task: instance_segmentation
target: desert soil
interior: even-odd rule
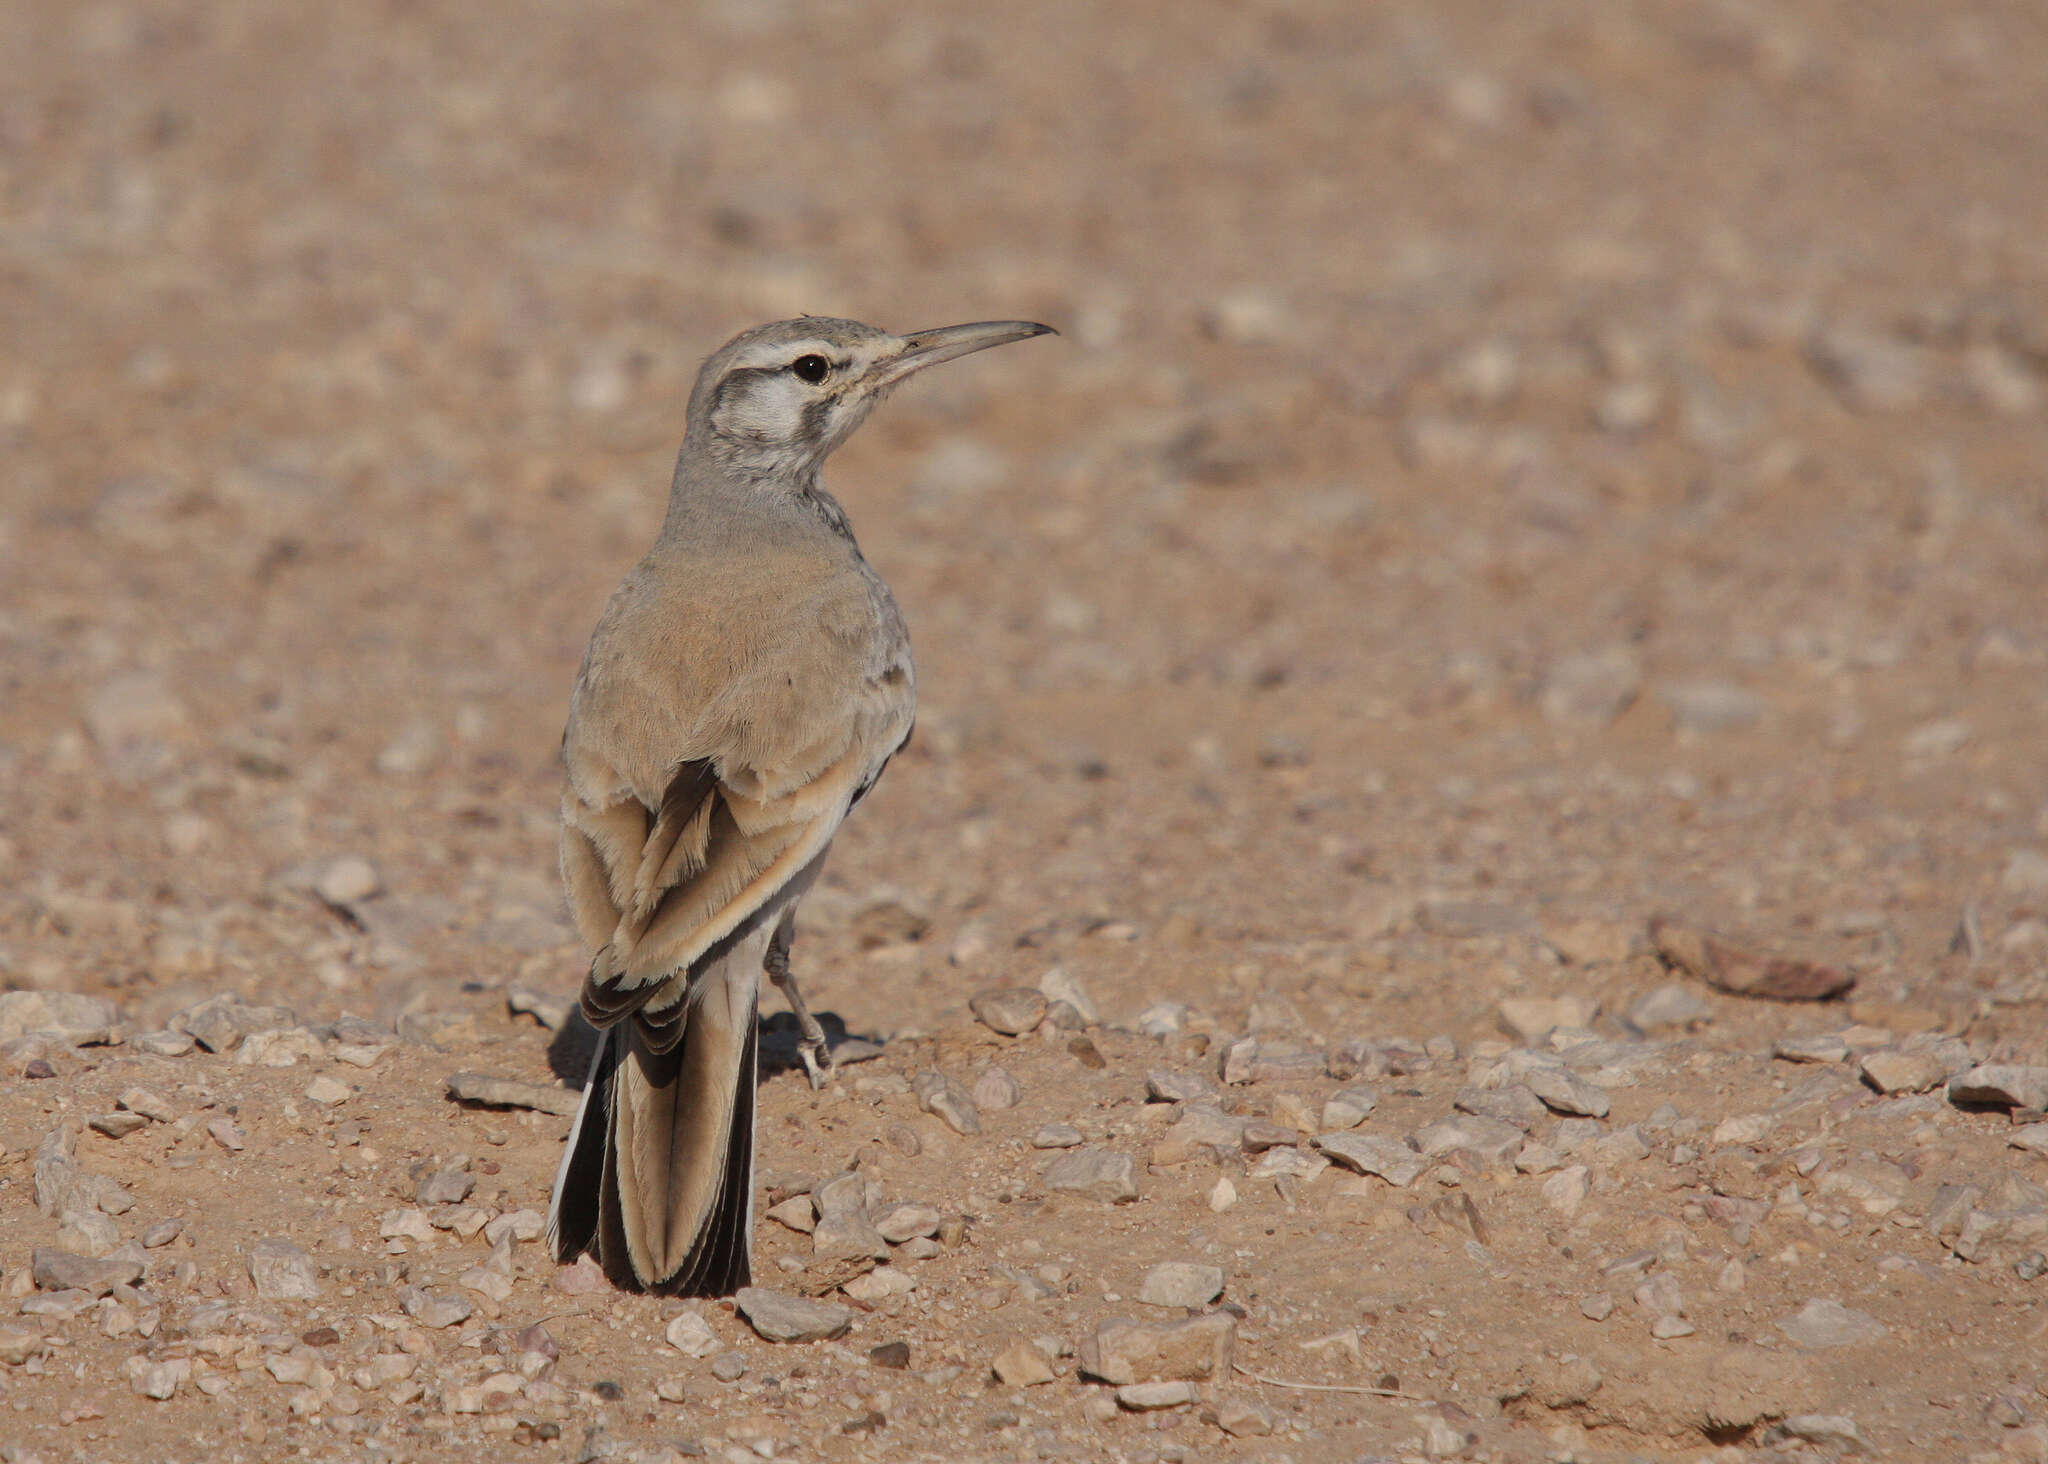
[[[16,4],[0,22],[0,1460],[1199,1460],[2048,1459],[2048,760],[2048,132],[2048,11],[2034,1],[1042,5],[715,0],[705,6]],[[834,459],[829,477],[912,622],[924,700],[917,739],[841,836],[796,948],[815,1003],[855,1038],[826,1090],[775,1064],[760,1093],[759,1286],[822,1304],[825,1340],[769,1342],[730,1304],[617,1295],[534,1240],[574,1096],[576,948],[554,876],[555,748],[578,655],[606,594],[654,534],[695,363],[737,328],[805,310],[911,327],[1022,315],[1064,332],[920,377]],[[1737,943],[1723,974],[1855,978],[1827,1001],[1728,994],[1656,953],[1654,916]],[[455,1072],[506,1080],[523,1108],[451,1101]]]

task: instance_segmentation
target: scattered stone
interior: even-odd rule
[[[1879,1341],[1889,1334],[1888,1329],[1875,1318],[1866,1313],[1848,1308],[1833,1299],[1815,1299],[1808,1302],[1797,1314],[1778,1323],[1779,1330],[1797,1345],[1814,1349],[1830,1348]]]
[[[1543,998],[1509,998],[1499,1003],[1498,1016],[1502,1028],[1524,1046],[1537,1047],[1545,1042],[1553,1029],[1560,1028],[1584,1028],[1590,1025],[1598,1011],[1597,1003],[1591,998],[1576,994]]]
[[[1072,1010],[1083,1027],[1093,1027],[1101,1022],[1099,1011],[1091,997],[1076,979],[1062,967],[1052,967],[1040,978],[1038,989],[1048,1004],[1048,1010],[1064,1005]]]
[[[39,1331],[18,1326],[0,1324],[0,1364],[19,1366],[48,1349]]]
[[[1044,1173],[1044,1183],[1051,1191],[1078,1194],[1110,1203],[1134,1202],[1139,1196],[1135,1162],[1129,1154],[1095,1147],[1083,1147],[1056,1158]]]
[[[1179,1033],[1184,1027],[1191,1008],[1185,1003],[1169,1000],[1157,1000],[1147,1006],[1137,1019],[1137,1028],[1141,1035],[1161,1039]]]
[[[918,1289],[916,1279],[908,1273],[891,1265],[878,1265],[872,1270],[845,1281],[840,1288],[844,1294],[856,1301],[871,1305],[891,1297],[905,1295]]]
[[[1551,669],[1541,692],[1540,705],[1545,718],[1557,723],[1603,726],[1618,718],[1635,700],[1641,688],[1642,672],[1640,657],[1630,646],[1614,646],[1598,651],[1562,657]]]
[[[1320,1112],[1318,1125],[1322,1130],[1335,1132],[1355,1128],[1365,1120],[1377,1105],[1379,1095],[1372,1089],[1353,1086],[1342,1088],[1325,1100]]]
[[[142,1115],[130,1112],[116,1112],[94,1116],[88,1123],[90,1128],[110,1138],[119,1140],[147,1126],[150,1121]]]
[[[1042,1125],[1033,1135],[1031,1141],[1033,1147],[1039,1149],[1060,1149],[1077,1147],[1086,1141],[1080,1130],[1069,1124],[1055,1122]]]
[[[743,1355],[735,1351],[727,1351],[714,1358],[710,1365],[710,1372],[718,1381],[730,1383],[735,1382],[747,1373],[747,1361]]]
[[[166,1401],[174,1397],[183,1383],[190,1379],[192,1368],[192,1361],[183,1357],[152,1362],[145,1354],[136,1354],[124,1364],[133,1392],[158,1401]]]
[[[2032,1123],[2015,1128],[2008,1135],[2008,1146],[2038,1155],[2048,1156],[2048,1123]]]
[[[1868,1449],[1867,1441],[1862,1437],[1853,1418],[1847,1415],[1808,1414],[1791,1415],[1781,1420],[1778,1427],[1786,1436],[1825,1447],[1835,1448],[1845,1453],[1864,1452]]]
[[[471,1071],[461,1071],[450,1075],[446,1081],[448,1094],[453,1101],[492,1107],[525,1109],[562,1116],[573,1116],[580,1106],[581,1094],[569,1089],[514,1080]]]
[[[315,893],[328,904],[339,907],[350,906],[375,896],[382,888],[380,875],[370,861],[358,855],[344,855],[330,861],[318,876],[314,885]]]
[[[1397,1141],[1376,1135],[1362,1135],[1355,1133],[1326,1133],[1317,1136],[1313,1141],[1316,1148],[1331,1159],[1361,1174],[1377,1176],[1397,1188],[1407,1188],[1428,1166],[1427,1161],[1413,1149]]]
[[[1123,1385],[1116,1390],[1116,1401],[1121,1407],[1133,1411],[1155,1411],[1190,1405],[1199,1400],[1199,1392],[1194,1383],[1186,1381],[1163,1381]]]
[[[1773,1044],[1772,1057],[1792,1062],[1829,1064],[1843,1061],[1849,1056],[1850,1048],[1839,1032],[1780,1038]]]
[[[1421,902],[1416,909],[1417,923],[1429,933],[1452,939],[1483,939],[1520,934],[1529,930],[1533,923],[1527,910],[1520,906],[1498,902],[1470,900],[1430,900]]]
[[[1295,1145],[1300,1132],[1292,1127],[1262,1119],[1247,1119],[1240,1134],[1240,1145],[1247,1153],[1260,1153],[1277,1147]]]
[[[928,1205],[913,1203],[898,1203],[882,1213],[876,1220],[876,1229],[884,1239],[892,1244],[901,1244],[914,1238],[934,1236],[937,1232],[943,1217],[937,1209]]]
[[[1929,370],[1923,349],[1854,323],[1837,323],[1815,330],[1806,343],[1806,356],[1813,370],[1838,392],[1845,404],[1858,411],[1887,413],[1907,410],[1921,403],[1929,388]]]
[[[118,1016],[114,1004],[105,998],[61,991],[23,990],[0,993],[0,1041],[12,1041],[35,1033],[75,1045],[103,1044],[116,1039]]]
[[[1236,1188],[1228,1176],[1219,1176],[1208,1195],[1208,1203],[1213,1213],[1221,1213],[1235,1204],[1238,1197]]]
[[[31,1275],[36,1289],[49,1292],[79,1290],[91,1296],[103,1296],[120,1286],[132,1286],[140,1280],[145,1264],[138,1258],[116,1256],[93,1258],[53,1248],[36,1247],[31,1251]]]
[[[422,1177],[417,1184],[416,1198],[421,1205],[456,1205],[467,1199],[474,1186],[474,1177],[460,1169],[448,1168]]]
[[[971,1099],[978,1108],[985,1111],[1003,1111],[1014,1107],[1021,1101],[1021,1091],[1015,1079],[1001,1066],[991,1066],[978,1075],[971,1093]]]
[[[1154,1265],[1147,1271],[1138,1294],[1138,1300],[1148,1305],[1194,1309],[1203,1307],[1222,1294],[1226,1277],[1221,1268],[1190,1262],[1163,1262]]]
[[[851,1327],[853,1312],[845,1306],[782,1293],[758,1287],[741,1288],[734,1298],[736,1308],[762,1338],[771,1342],[794,1342],[828,1340],[844,1335]]]
[[[814,1263],[858,1259],[885,1259],[889,1254],[889,1245],[861,1208],[830,1209],[821,1201],[818,1205],[820,1213],[812,1233]]]
[[[808,1235],[815,1231],[817,1220],[816,1210],[811,1194],[804,1193],[792,1196],[770,1207],[764,1212],[767,1219],[771,1219],[793,1231]]]
[[[566,1295],[597,1295],[609,1292],[611,1287],[608,1279],[594,1258],[586,1254],[556,1270],[551,1283],[555,1289]]]
[[[706,1319],[695,1311],[684,1311],[669,1322],[664,1334],[667,1342],[685,1355],[695,1358],[708,1357],[719,1351],[721,1344]]]
[[[1645,1035],[1668,1031],[1689,1031],[1712,1020],[1712,1008],[1688,987],[1674,981],[1659,986],[1630,1005],[1625,1018],[1627,1024],[1637,1032]]]
[[[1580,1298],[1578,1305],[1583,1316],[1595,1322],[1605,1321],[1611,1316],[1615,1308],[1614,1300],[1610,1294],[1603,1292],[1598,1292]]]
[[[471,1316],[474,1309],[470,1301],[459,1295],[447,1292],[432,1292],[418,1286],[408,1285],[398,1291],[400,1305],[405,1314],[429,1328],[441,1329],[459,1324]]]
[[[1586,1165],[1573,1165],[1550,1175],[1542,1185],[1543,1198],[1553,1211],[1568,1220],[1575,1216],[1590,1192],[1590,1171]]]
[[[991,1365],[992,1374],[1005,1386],[1019,1388],[1041,1385],[1054,1381],[1056,1375],[1043,1352],[1027,1339],[1016,1338],[995,1355]]]
[[[923,1110],[938,1117],[957,1133],[964,1135],[978,1134],[981,1130],[979,1111],[972,1097],[956,1080],[938,1070],[924,1070],[913,1078],[913,1089]]]
[[[311,1257],[300,1247],[285,1238],[269,1237],[254,1242],[248,1261],[248,1270],[259,1298],[267,1300],[310,1299],[317,1297],[321,1289]]]
[[[348,1100],[352,1091],[347,1085],[327,1075],[323,1074],[314,1078],[303,1092],[307,1100],[324,1107],[334,1107]]]
[[[1604,1118],[1610,1111],[1610,1101],[1605,1090],[1565,1068],[1532,1067],[1523,1077],[1526,1086],[1553,1111],[1569,1116]]]
[[[180,1014],[172,1021],[211,1053],[226,1053],[252,1032],[279,1030],[297,1025],[295,1014],[286,1008],[247,1005],[224,993]]]
[[[1478,1115],[1456,1114],[1425,1125],[1412,1136],[1411,1141],[1423,1156],[1432,1157],[1460,1150],[1468,1152],[1497,1167],[1508,1166],[1524,1140],[1524,1132],[1513,1124]]]
[[[1454,1096],[1453,1106],[1462,1112],[1510,1124],[1525,1132],[1549,1115],[1549,1110],[1528,1085],[1516,1081],[1497,1088],[1462,1087]]]
[[[904,1370],[908,1368],[911,1357],[911,1351],[908,1343],[900,1340],[881,1344],[869,1349],[867,1356],[870,1363],[875,1366],[895,1370]]]
[[[560,1031],[566,1025],[576,1004],[573,999],[518,985],[507,988],[507,1010],[514,1015],[531,1015],[545,1028],[551,1031]]]
[[[1710,680],[1665,683],[1657,688],[1656,695],[1671,715],[1674,728],[1682,733],[1709,734],[1743,729],[1758,723],[1766,709],[1764,701],[1754,693],[1731,682]]]
[[[1221,1096],[1215,1084],[1203,1075],[1167,1070],[1154,1070],[1146,1075],[1146,1088],[1148,1101],[1176,1102],[1218,1102]]]
[[[176,1240],[183,1230],[183,1221],[181,1217],[171,1217],[150,1226],[141,1233],[138,1241],[146,1249],[158,1249]]]
[[[545,1217],[536,1209],[522,1208],[498,1216],[488,1221],[481,1230],[487,1243],[495,1247],[508,1235],[515,1241],[530,1242],[538,1240],[545,1232]]]
[[[1220,1430],[1234,1437],[1263,1437],[1271,1434],[1275,1426],[1275,1416],[1268,1404],[1240,1396],[1216,1405],[1214,1423]]]
[[[1985,1064],[1976,1066],[1950,1080],[1946,1090],[1949,1101],[1956,1104],[1991,1105],[2037,1111],[2048,1109],[2048,1066],[2028,1066],[2012,1064]]]
[[[1931,1052],[1885,1049],[1865,1055],[1860,1064],[1860,1073],[1864,1081],[1882,1094],[1925,1092],[1943,1085],[1951,1073],[1948,1065]]]
[[[1248,1122],[1244,1119],[1224,1113],[1212,1103],[1189,1103],[1183,1105],[1176,1120],[1154,1144],[1150,1160],[1155,1164],[1169,1167],[1217,1150],[1234,1150],[1239,1148]]]
[[[1843,994],[1855,985],[1855,974],[1812,962],[1757,953],[1737,946],[1713,934],[1661,914],[1651,919],[1648,932],[1659,957],[1668,965],[1730,994],[1785,1000],[1822,1000]]]
[[[1046,1014],[1047,1000],[1040,991],[1025,987],[988,988],[970,997],[970,1008],[976,1017],[991,1029],[1008,1036],[1020,1036],[1035,1029]]]
[[[141,1034],[133,1039],[130,1044],[140,1051],[151,1055],[169,1057],[179,1057],[190,1053],[196,1045],[195,1039],[187,1032],[166,1029]]]
[[[1224,1310],[1172,1323],[1144,1323],[1125,1318],[1106,1318],[1079,1346],[1079,1362],[1082,1373],[1118,1387],[1141,1382],[1229,1380],[1236,1339],[1236,1319]]]
[[[1651,1328],[1651,1335],[1660,1340],[1672,1340],[1694,1334],[1697,1330],[1694,1324],[1681,1316],[1673,1314],[1658,1315]]]

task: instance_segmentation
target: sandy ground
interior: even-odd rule
[[[2033,3],[1044,5],[817,3],[465,7],[429,2],[352,7],[10,4],[0,17],[0,998],[0,1460],[1134,1460],[2048,1459],[2048,1038],[2047,138],[2048,11]],[[613,1295],[533,1241],[567,1118],[449,1100],[450,1074],[483,1073],[558,1111],[576,1033],[549,1033],[581,972],[554,878],[555,747],[578,654],[607,592],[652,537],[695,363],[733,330],[803,310],[904,328],[1022,315],[1065,333],[920,378],[834,460],[830,480],[909,615],[922,673],[919,737],[841,837],[796,949],[816,1002],[864,1042],[824,1093],[779,1067],[761,1089],[759,1284],[826,1304],[830,1340],[770,1343],[726,1304]],[[1655,915],[1856,979],[1824,1003],[1725,994],[1656,955]],[[1070,1004],[992,1029],[969,999],[1044,984]]]

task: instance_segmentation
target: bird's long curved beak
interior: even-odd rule
[[[1020,321],[992,321],[956,325],[915,332],[903,337],[903,350],[876,365],[870,374],[869,384],[877,388],[892,385],[918,370],[988,348],[1057,332],[1053,328],[1040,323]]]

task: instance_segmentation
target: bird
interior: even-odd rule
[[[744,330],[705,360],[688,401],[685,431],[658,540],[607,601],[579,669],[564,733],[560,863],[568,906],[591,957],[579,1006],[599,1037],[554,1184],[548,1219],[550,1251],[562,1263],[589,1252],[616,1287],[669,1295],[725,1296],[750,1283],[759,981],[764,974],[781,990],[798,1023],[803,1061],[814,1087],[825,1083],[831,1053],[790,969],[795,913],[842,822],[912,735],[917,681],[904,619],[889,588],[860,552],[846,512],[818,480],[823,462],[912,373],[980,350],[1057,332],[1030,321],[977,322],[897,335],[853,320],[804,316]]]

